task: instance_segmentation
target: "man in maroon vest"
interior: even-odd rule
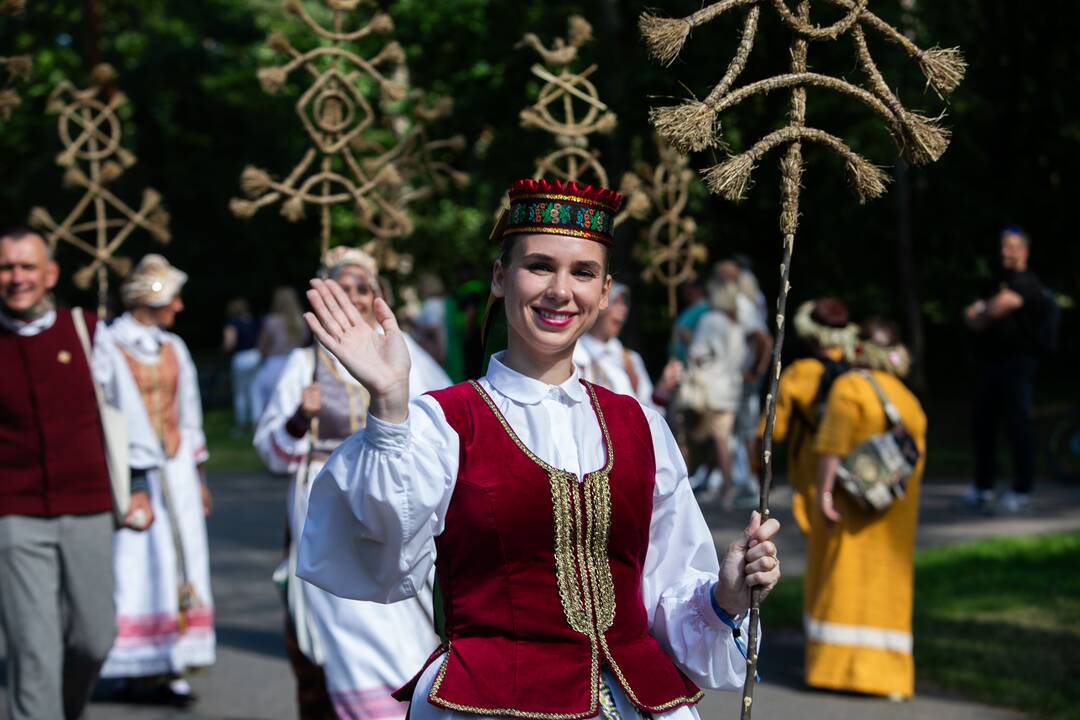
[[[50,292],[60,274],[44,239],[32,230],[18,228],[0,232],[0,517],[0,623],[7,641],[7,683],[9,714],[12,719],[81,718],[99,670],[115,636],[112,557],[113,503],[92,374],[69,310],[55,308]],[[133,472],[131,517],[153,518],[144,473]],[[96,349],[107,340],[105,328],[89,315],[85,320],[95,348],[94,367],[100,366]]]

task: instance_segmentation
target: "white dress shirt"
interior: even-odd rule
[[[408,420],[394,425],[369,415],[367,428],[347,439],[333,454],[313,485],[300,550],[298,576],[339,596],[391,602],[413,595],[424,583],[435,560],[435,537],[441,533],[458,472],[459,440],[434,397],[423,396],[410,403]],[[713,539],[690,489],[684,462],[666,423],[656,411],[644,408],[654,447],[656,470],[650,540],[642,581],[642,596],[653,636],[692,681],[705,688],[730,689],[741,687],[746,667],[731,631],[712,609],[710,594],[719,566]],[[580,477],[605,465],[605,448],[599,424],[577,372],[560,385],[548,385],[507,368],[496,354],[480,383],[520,438],[541,460]],[[412,713],[413,720],[447,720],[464,717],[426,702],[439,663],[429,667],[417,686]],[[617,684],[608,680],[623,717],[636,717],[636,712]],[[696,709],[683,707],[659,716],[668,720],[698,718]]]

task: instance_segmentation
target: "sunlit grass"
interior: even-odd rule
[[[210,455],[206,468],[209,472],[228,471],[258,471],[264,469],[252,446],[250,434],[234,435],[232,431],[232,412],[227,409],[214,409],[206,411],[204,418],[204,430]]]
[[[1075,676],[1080,664],[1080,533],[999,539],[928,550],[916,557],[916,593],[914,615],[916,672],[920,680],[988,704],[1014,707],[1040,718],[1080,720],[1080,684]],[[801,628],[802,604],[802,577],[790,577],[783,579],[762,610],[768,626]]]

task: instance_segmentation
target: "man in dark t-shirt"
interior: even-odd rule
[[[1013,451],[1014,475],[1012,490],[1001,497],[995,508],[1005,512],[1017,512],[1027,508],[1034,477],[1035,447],[1031,415],[1034,376],[1037,368],[1042,318],[1045,312],[1043,287],[1035,274],[1029,270],[1030,238],[1018,227],[1008,227],[1002,232],[1000,241],[1001,269],[987,289],[985,296],[965,309],[965,323],[975,333],[977,352],[981,364],[973,412],[973,429],[975,453],[975,483],[964,500],[972,509],[993,509],[998,430],[1002,419]]]

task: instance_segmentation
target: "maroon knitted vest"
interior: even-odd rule
[[[50,516],[107,512],[112,509],[111,489],[102,442],[102,430],[88,364],[68,310],[58,309],[54,326],[37,335],[24,337],[0,328],[0,474],[0,515]],[[88,332],[93,337],[96,319],[87,315]]]
[[[460,440],[460,466],[443,533],[436,539],[438,580],[443,594],[448,655],[439,670],[428,700],[435,705],[460,712],[569,720],[597,714],[601,667],[608,667],[630,700],[645,712],[658,713],[698,701],[703,694],[675,665],[651,635],[641,594],[642,574],[648,548],[656,462],[648,423],[637,401],[585,383],[607,444],[607,465],[578,481],[576,476],[546,465],[526,448],[479,385],[466,383],[433,393]]]

